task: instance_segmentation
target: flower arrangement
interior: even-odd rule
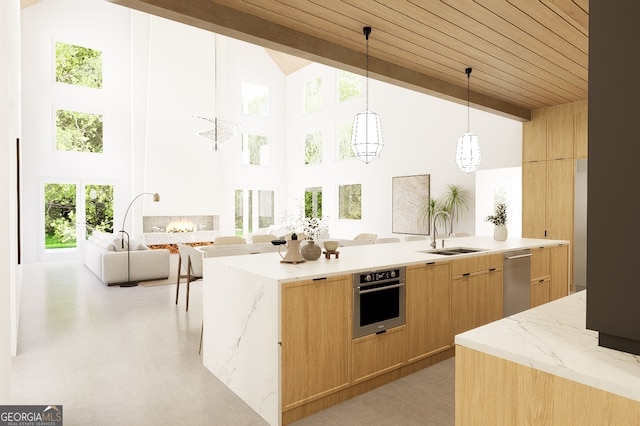
[[[327,217],[318,218],[314,217],[304,217],[301,221],[301,232],[307,236],[309,240],[318,240],[322,236],[328,232]]]
[[[496,206],[496,210],[494,215],[487,216],[485,220],[492,223],[496,226],[505,226],[507,222],[506,205],[507,204],[501,203]]]
[[[316,240],[328,236],[328,217],[325,216],[321,218],[313,217],[305,217],[300,209],[300,213],[296,216],[290,215],[289,213],[285,212],[282,219],[282,222],[290,233],[304,234],[309,240]]]

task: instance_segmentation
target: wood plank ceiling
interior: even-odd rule
[[[362,73],[365,65],[365,40],[361,27],[371,25],[369,70],[370,77],[450,100],[467,103],[467,78],[464,69],[472,66],[470,99],[473,106],[519,120],[529,120],[530,110],[587,99],[588,73],[588,0],[107,0],[132,8],[206,29],[304,59]]]

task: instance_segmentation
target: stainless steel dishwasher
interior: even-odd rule
[[[530,271],[531,253],[530,249],[504,252],[503,279],[503,311],[504,317],[529,309],[530,305]]]

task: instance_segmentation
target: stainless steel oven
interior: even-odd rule
[[[394,327],[405,325],[405,267],[381,270],[353,274],[353,338],[361,337],[369,334],[380,333]]]

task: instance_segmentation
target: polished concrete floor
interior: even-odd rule
[[[183,285],[179,306],[174,305],[175,285],[124,288],[104,286],[81,262],[50,262],[24,265],[19,331],[18,354],[12,361],[12,393],[15,404],[63,405],[64,425],[265,425],[264,421],[202,366],[198,350],[202,317],[201,282],[192,284],[189,312],[185,312]],[[295,425],[454,425],[454,363],[451,359],[301,420]]]

